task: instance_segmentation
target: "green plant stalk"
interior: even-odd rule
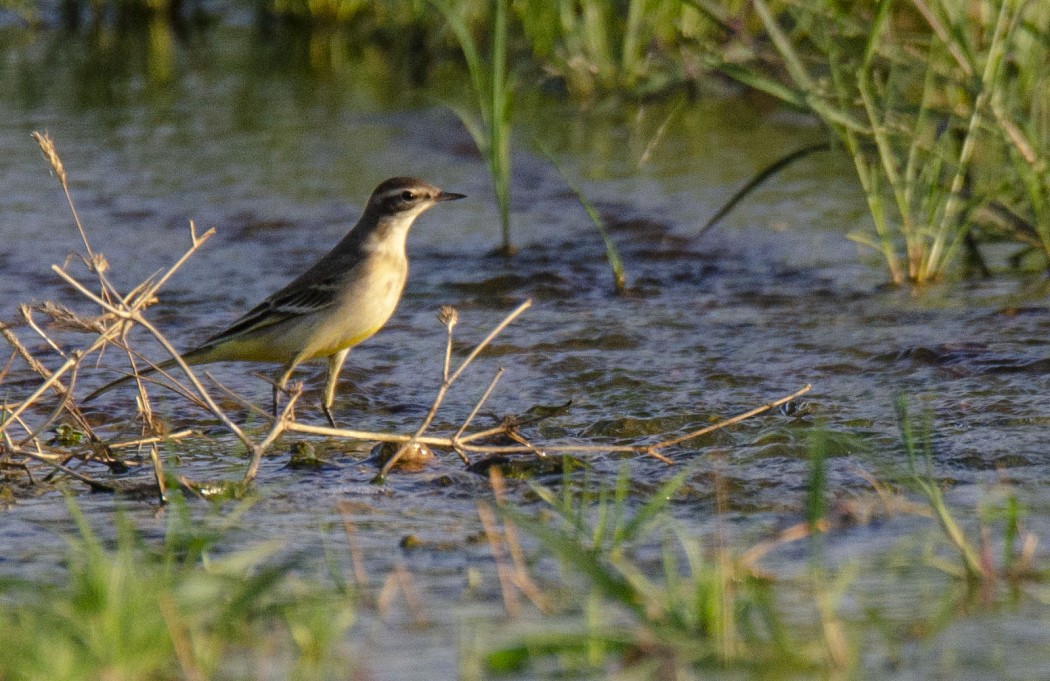
[[[1050,175],[1041,179],[1037,168],[1015,149],[1009,150],[1017,173],[1024,185],[1025,192],[1032,207],[1033,223],[1044,252],[1050,257]]]
[[[948,198],[932,244],[920,273],[920,280],[927,280],[938,275],[953,257],[967,228],[958,224],[963,202],[962,191],[966,173],[974,152],[978,130],[982,119],[982,113],[994,90],[1005,52],[1004,45],[1011,14],[1018,0],[1003,0],[998,16],[981,80],[981,89],[975,100],[949,192]]]
[[[1046,143],[1041,145],[1033,144],[1032,138],[1039,139],[1038,125],[1030,124],[1031,134],[1027,134],[1011,121],[1001,92],[997,92],[990,100],[990,106],[998,125],[998,130],[1003,138],[1003,143],[1017,175],[1021,180],[1032,211],[1034,229],[1046,258],[1050,261],[1050,175],[1047,158],[1041,156],[1037,150],[1050,148]],[[1030,121],[1038,120],[1039,110],[1028,112]],[[1044,139],[1049,131],[1042,131]]]
[[[1005,571],[1010,571],[1015,567],[1017,560],[1015,546],[1021,534],[1021,524],[1022,510],[1021,505],[1016,495],[1012,493],[1007,496],[1005,507],[1005,524],[1003,540],[1003,551],[1002,560]]]
[[[586,653],[589,664],[595,667],[599,666],[609,651],[610,647],[604,637],[595,634],[601,631],[604,623],[604,609],[600,596],[597,592],[593,592],[587,596],[585,609],[587,637],[586,642]]]
[[[956,549],[961,557],[966,576],[969,581],[980,581],[987,576],[978,552],[970,542],[949,511],[939,488],[934,479],[933,460],[930,435],[927,428],[922,438],[923,446],[922,456],[925,463],[925,471],[920,474],[917,465],[919,442],[909,417],[906,400],[902,397],[897,400],[896,405],[902,438],[907,456],[909,471],[912,480],[926,498],[943,532]]]
[[[913,224],[905,190],[905,184],[897,170],[895,154],[884,127],[877,117],[876,105],[871,90],[871,85],[867,71],[863,67],[857,75],[858,80],[857,85],[868,118],[882,168],[897,205],[898,216],[901,221],[900,228],[908,244],[907,255],[911,256],[911,242],[917,231]],[[908,259],[909,273],[914,277],[914,270],[909,256]]]
[[[904,272],[894,245],[878,180],[878,175],[868,163],[858,135],[871,135],[872,131],[854,120],[845,107],[852,102],[833,40],[829,45],[827,53],[832,83],[839,105],[833,105],[817,92],[815,83],[807,71],[801,58],[763,0],[752,0],[756,11],[774,45],[784,60],[789,74],[802,91],[796,98],[784,100],[798,105],[799,101],[823,119],[840,137],[852,159],[872,217],[879,244],[863,241],[881,251],[894,283],[901,283],[904,279]],[[865,49],[866,62],[874,57],[880,31],[888,16],[888,2],[883,0],[878,9],[875,23],[868,36]],[[778,88],[766,86],[766,91],[776,95]],[[752,76],[750,85],[757,80]]]
[[[731,23],[728,9],[723,2],[715,0],[682,0],[683,5],[691,7],[697,11],[709,21],[715,25],[723,32],[730,35],[736,31]]]
[[[659,514],[665,510],[673,497],[689,478],[691,473],[687,468],[664,483],[660,487],[633,516],[630,520],[623,524],[622,528],[617,537],[617,547],[626,541],[638,539],[646,528],[658,518]],[[619,499],[622,505],[626,500],[625,496]]]
[[[889,10],[893,0],[880,0],[875,12],[875,17],[867,38],[863,57],[861,65],[861,71],[866,73],[870,71],[872,62],[878,51],[882,32],[890,16]]]
[[[640,617],[645,617],[645,604],[632,582],[605,562],[598,549],[581,545],[578,532],[572,531],[568,533],[551,528],[547,524],[529,518],[515,509],[505,505],[500,507],[500,513],[518,527],[532,535],[566,564],[574,568],[589,579],[602,594]]]
[[[810,477],[806,505],[806,518],[810,528],[811,536],[817,538],[820,522],[825,519],[827,507],[826,497],[827,493],[827,472],[826,461],[828,445],[826,436],[818,431],[811,439],[810,450]]]
[[[969,541],[949,511],[938,486],[931,481],[920,481],[920,487],[927,497],[941,527],[962,558],[968,579],[975,581],[986,577],[985,570],[980,560],[978,552]]]
[[[586,51],[584,43],[586,32],[579,30],[580,23],[577,17],[574,0],[557,0],[557,9],[561,38],[564,43],[566,54],[580,54]],[[541,2],[545,0],[532,0]]]
[[[639,509],[627,515],[630,483],[624,468],[615,485],[595,494],[584,479],[583,486],[565,484],[560,495],[535,483],[531,488],[550,506],[556,517],[542,520],[508,504],[500,505],[501,516],[538,541],[543,550],[557,560],[579,600],[564,605],[583,608],[583,631],[530,634],[524,642],[500,649],[492,658],[505,670],[541,656],[563,656],[570,665],[584,663],[592,670],[633,657],[628,669],[644,674],[645,669],[666,668],[688,672],[720,666],[732,667],[744,672],[764,663],[836,666],[849,657],[831,598],[824,603],[832,614],[820,613],[824,627],[823,637],[806,643],[804,651],[788,635],[789,630],[778,615],[770,583],[751,574],[720,538],[708,557],[691,531],[668,520],[666,505],[681,484],[697,471],[686,471],[647,496]],[[659,569],[636,559],[637,549],[652,544],[655,538],[661,544]],[[835,653],[819,658],[812,653],[822,641]],[[841,590],[828,590],[827,594],[841,595]]]
[[[857,134],[868,134],[867,129],[860,133],[855,129],[843,126],[837,132],[852,160],[871,215],[878,239],[877,243],[865,243],[881,253],[890,273],[891,280],[897,285],[904,281],[904,272],[892,238],[890,227],[888,223],[878,175],[868,162]],[[839,106],[844,106],[851,100],[837,49],[832,41],[827,52],[832,84]]]
[[[837,599],[830,589],[830,574],[825,564],[824,537],[821,527],[827,512],[828,479],[827,475],[828,435],[825,431],[819,430],[812,433],[809,439],[810,471],[805,510],[806,518],[809,528],[809,578],[814,601],[821,627],[823,646],[831,667],[841,667],[845,665],[846,649],[837,612]]]
[[[493,182],[494,195],[500,217],[502,244],[501,251],[508,255],[513,252],[510,218],[510,121],[512,89],[507,72],[508,28],[507,23],[507,0],[494,0],[496,10],[493,14],[491,63],[488,69],[464,18],[445,0],[431,0],[433,6],[441,12],[457,39],[466,62],[479,108],[480,122],[468,113],[457,108],[453,109],[468,131],[486,162]]]
[[[907,239],[915,231],[910,218],[910,212],[905,189],[905,184],[898,173],[895,154],[885,129],[884,120],[880,120],[872,88],[871,73],[872,61],[877,53],[883,29],[889,16],[889,0],[881,0],[876,10],[875,19],[867,38],[863,61],[856,74],[857,86],[882,165],[885,174],[895,198],[901,223],[901,229]],[[888,115],[888,111],[881,114],[883,119]]]
[[[617,247],[610,235],[603,219],[594,207],[575,186],[569,186],[597,229],[605,245],[607,258],[613,273],[615,291],[620,294],[626,292],[627,282],[624,266]]]
[[[588,215],[602,239],[605,246],[607,260],[612,270],[614,281],[614,290],[619,294],[625,293],[627,288],[627,275],[618,249],[608,230],[604,220],[600,214],[586,198],[581,191],[569,178],[561,167],[556,161],[553,153],[544,146],[541,142],[537,141],[538,146],[568,186]]]
[[[965,46],[965,41],[960,40],[957,31],[953,35],[944,25],[940,18],[931,9],[924,0],[912,0],[912,3],[927,22],[935,34],[946,47],[966,76],[971,78],[975,72],[974,61],[972,55],[964,54],[961,48]]]
[[[620,547],[624,541],[631,537],[632,531],[630,524],[625,520],[625,512],[627,505],[627,500],[630,489],[630,468],[626,465],[622,465],[617,478],[614,489],[612,520],[612,530],[611,543],[614,548]]]
[[[831,146],[827,143],[817,143],[800,148],[784,156],[762,169],[737,191],[722,206],[698,231],[696,236],[698,237],[718,224],[737,205],[753,191],[766,181],[796,161],[818,151],[827,151]]]
[[[722,549],[716,559],[715,564],[714,586],[716,593],[712,601],[717,607],[717,611],[713,613],[715,631],[721,659],[726,661],[739,659],[742,646],[737,633],[739,625],[737,621],[735,604],[737,599],[735,572],[729,551]]]
[[[854,240],[873,248],[882,254],[894,284],[902,284],[905,279],[905,274],[898,254],[894,246],[879,183],[879,176],[867,163],[862,153],[857,149],[859,145],[855,137],[847,147],[850,152],[875,228],[879,242],[863,241],[854,236]]]
[[[927,63],[918,115],[913,126],[904,173],[904,204],[910,210],[915,204],[915,191],[918,187],[918,180],[921,175],[919,163],[922,144],[919,139],[926,127],[932,104],[931,100],[934,90],[934,54],[932,48],[927,55]],[[916,232],[905,234],[906,244],[906,256],[911,270],[911,263],[920,263],[924,240],[921,229]],[[931,187],[935,187],[939,184],[940,166],[939,154],[935,164],[937,172],[927,175],[931,180]],[[932,197],[933,191],[927,191],[922,198],[927,199]],[[923,215],[920,209],[918,214]]]
[[[757,13],[774,44],[783,59],[790,75],[801,91],[796,96],[796,101],[801,101],[801,105],[815,112],[828,123],[836,125],[843,129],[850,129],[867,135],[868,130],[845,111],[831,106],[819,92],[815,82],[809,74],[800,55],[792,46],[790,40],[776,21],[764,0],[752,0]],[[774,94],[775,89],[769,92]]]
[[[847,128],[840,128],[840,135],[853,161],[876,231],[878,242],[876,250],[880,251],[890,273],[891,280],[896,284],[903,283],[905,272],[895,245],[881,186],[881,178],[874,164],[870,163],[858,135],[878,135],[878,129],[873,113],[873,108],[866,105],[865,109],[871,128],[860,132]],[[827,51],[832,81],[839,107],[847,107],[854,98],[850,93],[837,44],[831,39]],[[882,2],[878,7],[875,21],[867,37],[863,62],[854,76],[859,82],[870,68],[870,63],[877,51],[882,29],[888,15],[888,3]],[[887,143],[884,149],[880,149],[880,156],[890,148]]]
[[[610,10],[608,4],[601,0],[583,0],[582,14],[583,22],[584,41],[588,48],[590,60],[597,68],[599,76],[606,74],[606,80],[613,69],[615,63],[609,43],[607,14]]]
[[[590,540],[592,545],[600,550],[608,550],[606,541],[610,532],[610,526],[613,526],[615,522],[610,516],[615,512],[608,503],[609,491],[608,486],[602,485],[598,487],[598,496],[596,504],[597,508],[597,520],[593,524]]]
[[[973,197],[964,187],[987,131],[988,106],[997,104],[992,95],[1005,86],[1002,67],[1008,50],[1023,62],[1027,52],[1011,38],[1023,28],[1035,46],[1047,36],[1040,19],[1026,20],[1021,8],[1034,7],[1020,0],[983,3],[992,10],[986,49],[971,45],[965,10],[960,4],[911,0],[932,30],[918,114],[912,113],[908,98],[914,69],[899,65],[890,21],[897,13],[892,0],[879,0],[874,6],[870,28],[822,2],[815,13],[801,13],[792,30],[826,55],[833,96],[829,96],[822,78],[815,76],[807,55],[779,20],[770,0],[751,0],[756,14],[785,67],[794,89],[758,73],[727,64],[718,65],[727,74],[817,115],[841,138],[852,157],[875,224],[876,237],[850,236],[882,253],[894,282],[925,282],[940,276],[955,259],[969,231],[961,222]],[[965,73],[984,59],[973,106],[961,117],[962,140],[947,137],[930,149],[932,103],[950,98],[960,69]],[[1013,185],[1025,192],[1024,202],[1034,209],[1050,196],[1030,174],[1018,167]],[[1007,117],[997,114],[1008,139],[1023,159],[1032,159],[1031,149]],[[858,33],[866,39],[857,66],[852,66],[854,50],[844,42]],[[945,151],[954,167],[946,181],[931,171],[946,164]],[[1007,81],[1033,90],[1023,71]],[[1044,253],[1050,245],[1050,229],[1039,237]],[[830,39],[820,42],[821,28],[830,24]],[[884,189],[893,194],[892,209],[880,194]],[[868,127],[853,119],[858,105]],[[840,48],[850,50],[843,60],[837,57]],[[888,66],[888,79],[884,89],[881,80]],[[942,76],[949,81],[943,88],[937,81]],[[875,148],[874,156],[868,148],[869,137]],[[955,122],[959,114],[946,114]]]
[[[640,35],[646,0],[629,0],[628,13],[621,50],[621,70],[628,86],[633,85],[639,71],[638,66],[642,60]]]
[[[492,61],[490,102],[491,118],[489,122],[492,151],[489,163],[494,182],[496,202],[500,213],[503,252],[508,254],[512,251],[510,217],[510,105],[511,90],[508,81],[507,63],[508,39],[507,0],[494,0],[496,10],[492,27],[493,37],[491,61]]]
[[[764,0],[752,0],[753,6],[775,46],[777,50],[784,59],[784,64],[793,80],[804,92],[808,96],[816,90],[816,85],[810,76],[800,56],[793,47],[790,40],[781,28]]]
[[[236,677],[243,669],[293,665],[285,670],[289,678],[320,678],[324,667],[339,665],[345,672],[345,662],[337,652],[352,621],[352,609],[326,586],[291,577],[302,568],[300,558],[273,562],[276,544],[230,553],[209,562],[205,553],[222,538],[189,519],[181,495],[176,494],[166,511],[170,516],[163,542],[158,546],[142,537],[125,514],[114,513],[115,542],[102,541],[72,497],[67,498],[68,511],[77,531],[69,539],[63,580],[55,584],[52,576],[17,581],[0,580],[0,626],[7,637],[0,651],[0,677],[7,679],[195,679]],[[268,645],[258,646],[261,635]]]

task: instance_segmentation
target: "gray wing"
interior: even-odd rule
[[[226,328],[206,340],[198,349],[204,349],[238,336],[253,332],[295,317],[313,313],[327,308],[335,304],[338,294],[345,284],[352,271],[361,264],[365,256],[360,247],[359,240],[353,229],[347,236],[319,261],[305,272],[281,289],[277,291]]]
[[[298,285],[298,280],[287,287],[277,292],[252,309],[225,329],[206,340],[200,347],[204,348],[216,345],[232,338],[256,331],[295,317],[314,313],[332,306],[336,303],[338,293],[341,289],[342,274],[338,274],[322,280]]]

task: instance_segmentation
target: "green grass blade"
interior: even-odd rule
[[[616,538],[616,544],[637,539],[640,533],[656,518],[663,512],[670,503],[672,498],[684,484],[692,472],[688,469],[676,475],[661,485],[623,527]]]
[[[779,159],[761,170],[742,187],[702,226],[697,235],[701,235],[716,225],[727,215],[749,194],[766,181],[795,162],[817,151],[825,151],[830,149],[830,143],[817,143],[794,151]]]
[[[508,506],[500,506],[500,513],[517,527],[534,537],[546,548],[567,564],[574,568],[600,590],[604,596],[613,600],[640,616],[645,616],[645,602],[629,581],[614,568],[602,560],[602,554],[595,549],[582,546],[575,536],[570,536],[542,522],[534,520]]]
[[[752,0],[753,6],[775,46],[784,61],[784,64],[792,78],[806,93],[812,93],[815,89],[815,84],[808,72],[801,57],[792,45],[791,41],[781,28],[764,0]]]
[[[880,0],[876,8],[874,19],[867,38],[861,65],[861,70],[866,70],[870,68],[872,61],[878,50],[880,36],[885,25],[890,16],[889,10],[893,0]]]
[[[508,72],[508,33],[507,0],[494,0],[491,29],[492,45],[489,63],[486,63],[462,14],[446,0],[429,0],[443,16],[456,37],[467,64],[480,114],[481,124],[472,124],[473,117],[454,109],[467,128],[486,161],[493,184],[494,197],[500,217],[502,243],[501,252],[508,255],[513,252],[510,219],[510,145],[512,88]]]
[[[537,145],[568,186],[588,215],[602,239],[605,246],[607,260],[613,273],[614,283],[614,288],[617,294],[625,294],[627,287],[627,275],[618,249],[608,230],[604,220],[599,213],[567,175],[557,162],[553,154],[537,140]]]

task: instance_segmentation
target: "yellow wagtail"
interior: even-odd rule
[[[277,389],[283,390],[297,365],[312,359],[328,358],[328,374],[321,408],[332,427],[336,427],[331,411],[338,375],[351,348],[376,333],[385,324],[397,306],[407,279],[406,237],[416,217],[437,203],[464,198],[462,194],[447,192],[416,178],[397,177],[384,181],[374,190],[358,223],[328,254],[297,278],[205,342],[181,356],[190,365],[224,361],[274,362],[284,364],[274,391],[275,409]],[[103,386],[86,397],[85,403],[114,387],[135,378],[131,374]],[[145,375],[177,364],[173,358],[138,374]]]

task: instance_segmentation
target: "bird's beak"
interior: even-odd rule
[[[441,191],[434,199],[437,202],[451,201],[466,198],[466,195],[457,193]]]

